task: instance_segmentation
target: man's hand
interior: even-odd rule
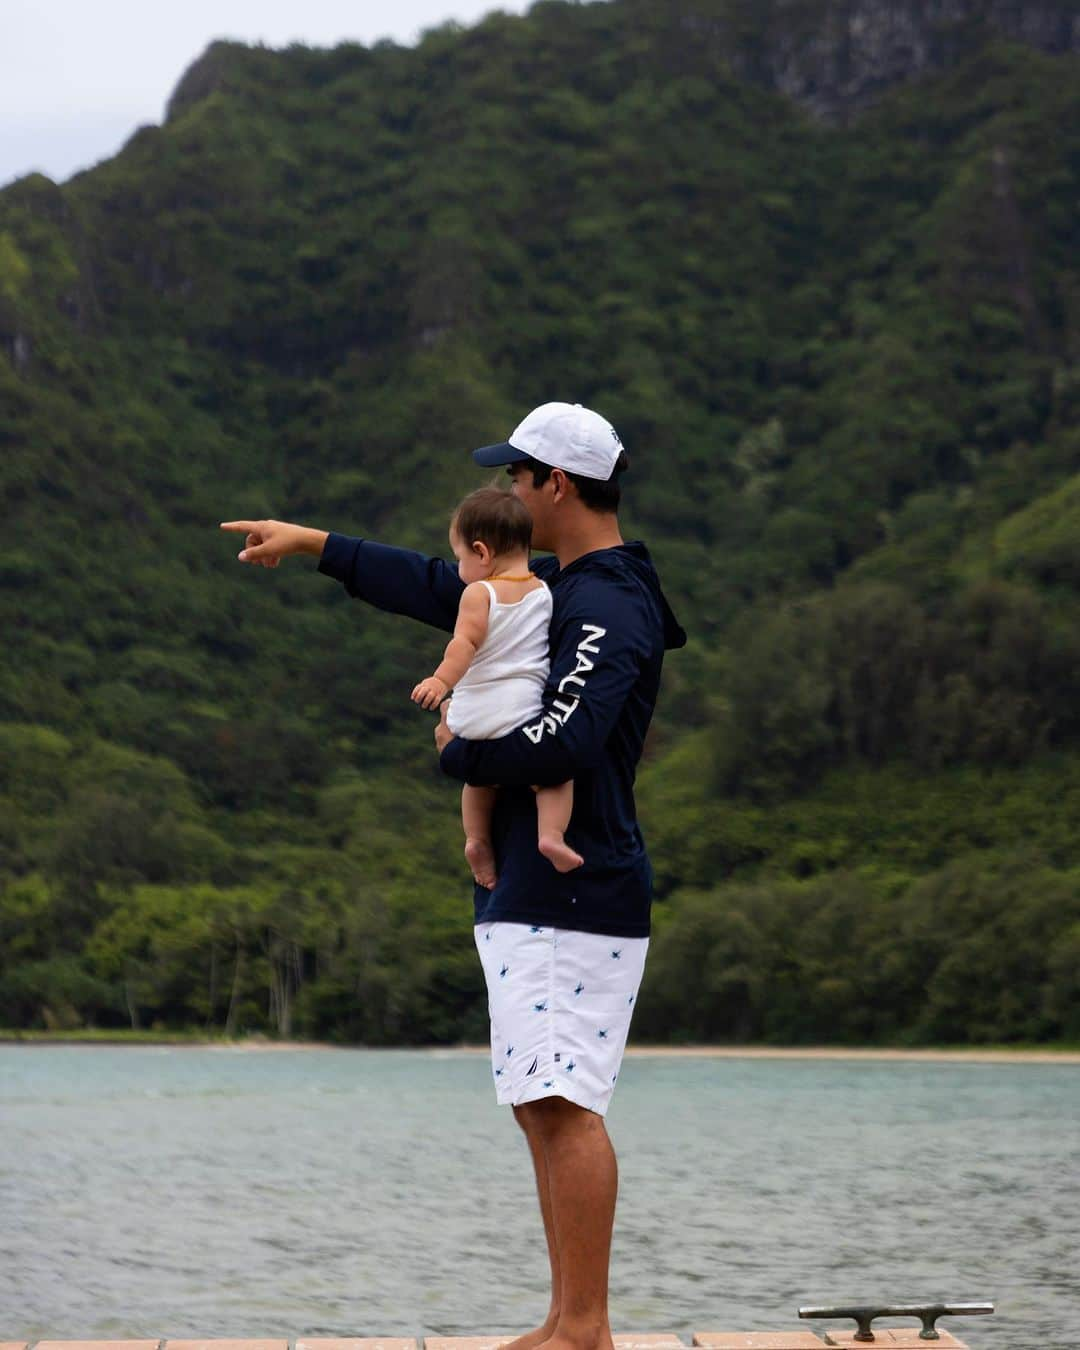
[[[449,703],[444,701],[440,709],[440,720],[436,725],[434,731],[434,738],[437,751],[440,755],[445,747],[454,736],[448,727],[446,721],[449,707]]]
[[[239,560],[246,563],[256,563],[268,567],[277,567],[282,557],[300,553],[306,553],[321,556],[327,537],[327,532],[275,520],[249,521],[221,522],[220,528],[227,531],[245,533],[245,547],[238,555]]]
[[[416,685],[411,694],[411,699],[426,709],[434,709],[444,700],[449,690],[449,686],[440,677],[432,675]]]

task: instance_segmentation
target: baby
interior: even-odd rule
[[[410,698],[425,709],[435,709],[453,689],[446,723],[452,733],[471,739],[494,739],[510,733],[542,712],[542,696],[550,666],[548,630],[553,609],[549,586],[528,570],[532,523],[526,509],[512,493],[492,485],[469,494],[457,507],[450,522],[449,543],[459,563],[459,578],[464,582],[454,634],[435,673],[415,686]],[[462,794],[462,819],[466,839],[465,854],[478,884],[492,889],[497,880],[490,826],[497,788],[465,785]],[[562,873],[580,866],[585,860],[564,841],[573,806],[573,784],[571,780],[555,787],[536,787],[539,850]]]

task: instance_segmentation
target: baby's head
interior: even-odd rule
[[[449,543],[459,563],[459,576],[467,583],[485,578],[516,560],[517,565],[526,565],[531,541],[532,523],[527,509],[512,492],[495,486],[475,490],[461,501],[452,515],[449,532]]]

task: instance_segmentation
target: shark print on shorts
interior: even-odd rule
[[[561,1096],[601,1115],[605,1114],[618,1076],[647,955],[648,938],[612,938],[608,935],[518,923],[498,922],[476,925],[475,936],[487,986],[491,1026],[491,1055],[498,1103],[520,1104],[548,1096]]]

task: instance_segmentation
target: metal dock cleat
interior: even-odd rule
[[[858,1326],[852,1340],[861,1343],[872,1343],[878,1341],[871,1327],[876,1318],[911,1316],[919,1318],[923,1324],[917,1339],[930,1341],[943,1339],[936,1327],[936,1320],[943,1316],[967,1316],[994,1313],[994,1304],[988,1301],[921,1304],[912,1303],[900,1304],[822,1306],[799,1307],[798,1314],[800,1318],[853,1318]],[[826,1331],[826,1344],[837,1345],[848,1342],[846,1336],[840,1341],[833,1339]],[[882,1337],[884,1342],[895,1344],[895,1338],[887,1330]]]

